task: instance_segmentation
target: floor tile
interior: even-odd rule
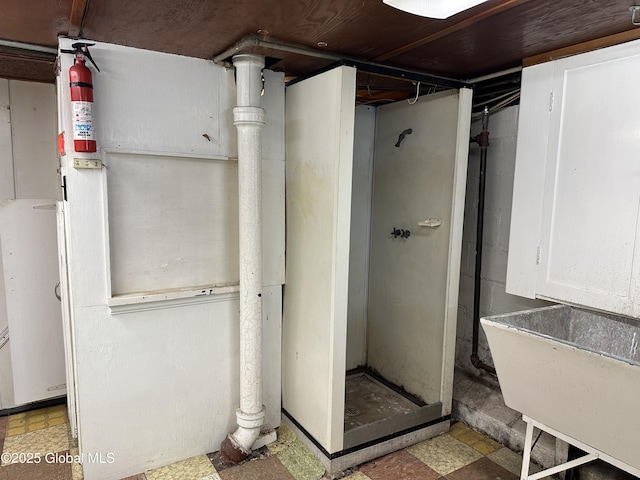
[[[48,453],[54,453],[69,450],[69,444],[66,425],[59,425],[46,428],[35,431],[13,436],[7,437],[4,442],[3,453],[23,453],[27,452],[34,453],[39,453],[42,457]]]
[[[205,478],[208,480],[219,480],[220,478],[206,455],[201,455],[160,468],[147,471],[145,473],[147,480],[200,480]]]
[[[72,468],[72,480],[82,480],[84,479],[82,467],[82,464],[78,462],[73,462],[71,466]],[[70,447],[70,454],[75,457],[79,457],[79,451],[77,447]]]
[[[481,458],[481,454],[472,448],[447,434],[445,434],[423,442],[408,448],[407,451],[415,456],[441,475],[446,475],[467,465]]]
[[[0,417],[0,439],[4,439],[6,436],[7,426],[8,420],[8,416],[4,416]]]
[[[361,466],[358,470],[345,477],[344,480],[518,480],[522,457],[462,423],[455,423],[448,433],[386,456]],[[317,480],[323,477],[325,470],[323,465],[284,423],[278,430],[278,440],[261,450],[260,454],[240,465],[217,470],[206,454],[120,480]],[[77,441],[71,440],[65,405],[7,417],[0,417],[0,451],[11,453],[34,452],[43,456],[48,453],[69,451],[70,455],[77,455]],[[53,464],[42,462],[38,464],[13,463],[0,466],[0,480],[83,480],[81,464]],[[542,470],[539,466],[532,464],[531,473]],[[3,428],[8,436],[4,439]]]
[[[268,449],[272,454],[276,454],[281,451],[285,450],[293,443],[298,439],[295,434],[287,424],[282,423],[277,430],[277,441],[268,445]]]
[[[450,435],[455,438],[470,446],[482,454],[487,455],[493,452],[497,451],[503,447],[502,445],[483,434],[474,430],[463,423],[459,422],[453,424],[449,432]]]
[[[58,406],[45,408],[8,416],[6,436],[11,436],[31,432],[49,427],[60,425],[67,422],[66,405],[60,405]]]
[[[51,418],[56,417],[62,417],[66,418],[67,414],[67,406],[66,404],[62,404],[57,406],[51,407],[47,409],[48,416]]]
[[[516,475],[519,476],[521,472],[522,456],[505,447],[504,447],[499,450],[488,455],[487,457],[507,470]],[[536,464],[530,462],[529,473],[532,474],[540,471],[543,469]]]
[[[78,447],[78,438],[76,437],[74,438],[72,434],[71,427],[70,423],[66,423],[67,431],[67,435],[70,449],[77,449]]]
[[[219,474],[222,480],[296,480],[281,463],[275,455],[267,458],[250,461],[239,466],[226,469]]]
[[[372,480],[387,480],[391,479],[398,480],[435,480],[439,478],[440,474],[432,469],[412,455],[405,451],[399,451],[386,456],[361,466],[360,471]]]
[[[71,464],[50,463],[42,462],[37,464],[16,463],[0,467],[0,480],[72,480]]]
[[[324,474],[325,468],[318,458],[300,441],[285,423],[278,430],[278,440],[268,446],[270,452],[276,455],[280,461],[297,480],[318,479]]]
[[[370,478],[363,473],[358,471],[354,473],[347,476],[342,479],[344,480],[370,480]]]
[[[27,432],[26,428],[23,426],[18,426],[20,427],[15,427],[10,429],[8,428],[6,432],[6,437],[22,434]]]
[[[491,460],[485,457],[455,471],[446,476],[447,480],[518,480],[519,476],[513,474]]]

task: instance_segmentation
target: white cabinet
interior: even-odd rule
[[[507,285],[508,293],[555,300],[640,318],[640,142],[640,105],[634,99],[640,72],[640,42],[632,42],[525,69],[523,76]]]
[[[57,255],[55,199],[17,199],[0,201],[0,252],[3,268],[6,293],[6,308],[10,337],[15,405],[22,405],[65,395],[66,387],[63,336],[60,305],[55,292],[59,278]]]

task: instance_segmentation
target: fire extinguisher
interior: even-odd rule
[[[91,56],[88,48],[95,44],[83,43],[74,43],[72,46],[73,50],[61,50],[65,53],[73,53],[75,58],[73,66],[69,68],[69,73],[74,149],[77,152],[96,152],[96,143],[92,112],[93,100],[93,88],[91,71],[86,65],[86,58],[92,63],[98,72],[100,71]]]

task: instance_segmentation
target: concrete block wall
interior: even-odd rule
[[[486,316],[545,306],[547,302],[510,295],[505,292],[505,283],[508,254],[512,196],[517,137],[519,106],[509,107],[489,116],[490,146],[488,150],[486,179],[480,314]],[[469,360],[472,348],[474,283],[480,154],[480,147],[473,142],[470,147],[464,222],[457,327],[456,366],[470,372],[478,373]],[[486,363],[493,364],[484,333],[480,330],[479,356]],[[472,122],[471,136],[475,137],[482,130],[481,119]]]

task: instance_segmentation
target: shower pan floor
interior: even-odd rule
[[[361,426],[415,412],[422,406],[414,402],[363,372],[347,376],[345,389],[346,393],[344,427],[345,432]]]
[[[351,467],[444,433],[449,430],[451,416],[443,414],[441,401],[427,404],[380,377],[376,373],[364,368],[347,372],[345,379],[345,400],[343,445],[340,451],[329,453],[288,413],[284,410],[284,420],[320,460],[330,473],[339,472]]]
[[[345,385],[344,436],[344,448],[348,449],[397,435],[401,432],[423,427],[442,416],[442,406],[440,402],[427,404],[396,386],[379,377],[374,372],[364,369],[347,374]]]

